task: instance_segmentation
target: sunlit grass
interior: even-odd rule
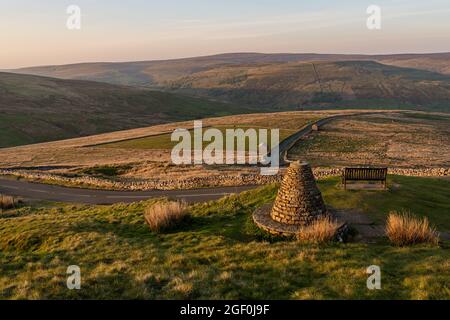
[[[349,209],[356,209],[366,213],[376,222],[380,224],[385,222],[389,212],[406,210],[412,212],[419,217],[427,217],[431,223],[437,226],[440,231],[450,231],[450,181],[444,179],[411,177],[388,175],[388,191],[356,190],[344,190],[340,185],[340,178],[336,177],[321,180],[317,183],[323,192],[324,199],[326,203],[336,208]]]
[[[330,217],[322,217],[312,222],[310,225],[301,228],[303,229],[296,235],[297,240],[301,242],[310,243],[324,243],[331,242],[335,237],[339,227],[339,224]]]
[[[409,247],[395,247],[382,238],[376,244],[353,243],[308,244],[295,241],[272,238],[253,225],[251,214],[255,208],[274,199],[276,186],[272,185],[217,201],[191,206],[191,220],[165,233],[151,232],[142,215],[147,207],[159,201],[153,200],[126,205],[98,206],[45,203],[8,210],[6,216],[0,217],[0,298],[36,298],[161,299],[376,299],[449,299],[450,251],[445,244],[441,247],[421,245]],[[362,193],[359,197],[354,191],[347,193],[352,204],[366,204],[364,211],[373,216],[385,214],[385,208],[403,203],[398,199],[402,194],[385,195],[385,203],[376,202],[373,197],[383,199],[382,195]],[[371,291],[366,288],[366,268],[374,264],[380,266],[382,271],[382,289]],[[81,290],[67,290],[66,285],[66,267],[76,264],[81,268]],[[344,195],[334,190],[336,181],[331,179],[319,183],[328,203],[333,192],[343,199]],[[431,180],[393,177],[394,181],[423,187],[432,185]],[[415,201],[419,206],[429,195],[416,188]],[[442,202],[435,202],[436,210],[444,209]],[[441,211],[441,218],[445,225],[445,211]],[[424,211],[427,215],[434,212]]]
[[[407,212],[399,213],[395,211],[388,214],[386,229],[386,234],[390,241],[395,245],[401,246],[412,245],[420,243],[428,243],[434,245],[438,245],[439,241],[439,236],[435,229],[430,226],[428,219],[424,217],[420,219],[413,216],[411,213]]]
[[[175,201],[171,201],[169,202],[164,202],[153,204],[144,209],[144,217],[146,222],[149,226],[152,231],[158,232],[163,231],[176,226],[189,216],[188,207],[186,203]]]
[[[171,134],[162,134],[153,136],[129,140],[105,144],[100,146],[104,148],[114,148],[137,149],[156,149],[169,150],[176,146],[179,142],[177,141],[171,141]],[[259,129],[267,129],[267,128],[248,125],[248,126],[243,125],[235,126],[229,125],[231,126],[215,126],[214,128],[221,131],[223,138],[223,146],[224,150],[227,150],[226,145],[227,139],[232,139],[232,136],[228,136],[226,133],[226,129],[241,129],[245,132],[249,129],[255,129],[257,134]],[[291,130],[281,129],[279,139],[281,141],[296,132],[295,130]],[[269,128],[267,131],[267,142],[269,149],[271,146],[270,141],[271,131]],[[194,149],[194,134],[193,130],[190,130],[191,136],[191,145]],[[245,145],[245,150],[249,151],[249,142],[246,138]],[[212,142],[204,141],[202,143],[203,149]],[[237,150],[237,143],[235,139],[234,147],[235,146],[234,150]],[[203,131],[210,129],[205,127]]]
[[[4,209],[8,209],[16,207],[18,204],[18,199],[12,196],[0,194],[0,210]]]

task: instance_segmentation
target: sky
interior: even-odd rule
[[[233,52],[298,53],[365,53],[370,54],[393,53],[450,52],[450,0],[317,0],[313,1],[291,0],[166,0],[162,1],[146,0],[0,0],[0,69],[5,69],[31,66],[106,61],[126,61],[166,59]],[[366,11],[371,4],[381,7],[381,30],[369,30],[366,25],[368,15]],[[81,30],[69,30],[66,25],[69,15],[66,11],[69,5],[77,5],[81,11]]]

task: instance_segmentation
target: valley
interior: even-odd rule
[[[113,63],[94,63],[26,68],[0,73],[0,148],[71,138],[171,122],[245,113],[335,109],[392,109],[419,110],[431,112],[450,112],[450,79],[448,59],[449,54],[395,55],[373,56],[353,55],[281,54],[236,53],[220,55],[171,60]]]
[[[67,80],[28,75],[22,75],[0,72],[0,148],[40,142],[51,141],[134,128],[143,127],[150,125],[205,117],[254,112],[256,111],[250,108],[177,94],[138,88],[89,81]]]

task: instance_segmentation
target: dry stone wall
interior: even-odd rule
[[[0,169],[0,175],[12,175],[30,180],[57,184],[75,186],[79,186],[103,189],[126,190],[155,190],[191,189],[204,187],[227,186],[252,185],[262,185],[272,183],[278,183],[282,181],[283,175],[285,169],[280,170],[279,174],[272,176],[262,176],[258,174],[219,175],[184,179],[169,179],[165,180],[159,179],[137,180],[119,180],[105,179],[89,176],[82,176],[72,177],[59,174],[53,174],[41,172],[22,170]],[[446,176],[450,177],[450,167],[445,168],[389,168],[388,174],[395,174],[407,176],[430,177],[442,177]],[[338,168],[314,168],[313,172],[316,179],[332,176],[338,176],[342,174],[342,169]]]

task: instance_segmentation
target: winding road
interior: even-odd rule
[[[0,194],[16,196],[31,199],[44,200],[62,202],[68,202],[92,204],[111,204],[123,202],[126,203],[145,200],[151,198],[166,197],[183,200],[189,203],[202,202],[218,199],[227,195],[239,193],[257,187],[255,186],[221,187],[204,189],[182,190],[171,190],[167,191],[161,190],[139,191],[113,191],[90,189],[72,188],[60,186],[29,182],[25,181],[0,178]]]
[[[279,143],[280,164],[284,165],[290,162],[287,157],[288,152],[303,136],[307,135],[313,131],[313,125],[317,125],[319,127],[323,126],[323,125],[336,119],[358,115],[364,114],[366,115],[374,113],[372,112],[366,112],[362,113],[358,113],[332,116],[318,120],[304,127],[300,130],[294,134],[288,137]]]
[[[31,199],[65,202],[83,203],[92,204],[111,204],[123,202],[127,203],[144,200],[151,198],[166,197],[183,200],[189,203],[202,202],[218,199],[227,195],[239,193],[248,190],[256,188],[255,186],[219,187],[188,190],[160,190],[138,191],[112,191],[92,189],[73,188],[46,184],[29,182],[21,180],[14,180],[0,177],[0,194],[15,196]],[[314,124],[319,126],[338,118],[346,117],[363,114],[369,114],[374,112],[367,112],[342,115],[337,115],[322,119],[308,125],[281,142],[279,150],[281,163],[287,163],[287,153],[300,138],[310,133]]]

